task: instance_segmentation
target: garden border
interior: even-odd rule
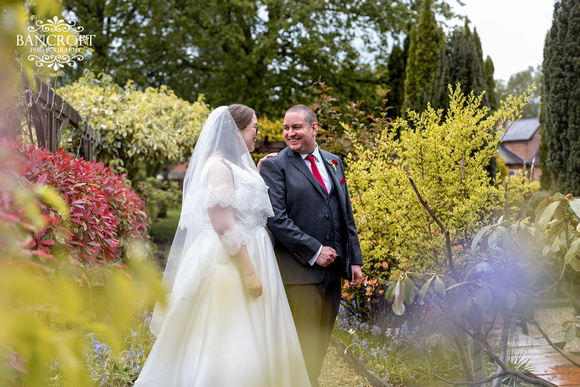
[[[360,375],[366,378],[373,387],[393,387],[389,384],[367,367],[355,356],[351,352],[347,350],[345,346],[333,337],[331,337],[330,343],[336,348],[342,358],[347,361],[348,364]]]

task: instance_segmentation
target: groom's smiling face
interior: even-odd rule
[[[286,143],[290,149],[300,154],[308,154],[314,151],[316,147],[316,142],[315,140],[318,128],[317,123],[308,124],[305,120],[301,112],[290,112],[285,115],[283,124],[284,128],[284,132],[283,135]]]

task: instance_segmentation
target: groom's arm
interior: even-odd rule
[[[356,226],[356,222],[353,214],[349,192],[347,184],[344,178],[344,187],[346,199],[346,216],[348,235],[350,251],[351,256],[350,257],[351,265],[363,265],[362,255],[361,250],[360,243],[358,237],[358,232]],[[344,177],[345,175],[344,168],[341,160],[339,160],[341,169]]]
[[[288,215],[286,198],[287,190],[285,175],[272,159],[265,159],[261,166],[260,173],[269,189],[269,195],[274,213],[273,217],[268,219],[267,223],[267,227],[277,240],[281,242],[290,252],[290,253],[304,265],[310,265],[309,261],[318,253],[322,245],[319,241],[303,232]]]

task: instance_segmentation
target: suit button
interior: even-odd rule
[[[328,219],[329,219],[329,214],[325,214],[325,218]]]
[[[330,237],[328,234],[326,237],[327,242],[329,239],[330,241]]]

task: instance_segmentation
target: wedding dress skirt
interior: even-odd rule
[[[263,225],[264,219],[248,223],[255,211],[255,206],[244,206],[238,203],[249,203],[256,199],[256,184],[242,184],[244,180],[238,170],[236,174],[237,196],[243,195],[247,200],[238,200],[237,211],[240,207],[240,224],[247,221],[244,227],[245,243],[254,268],[263,286],[263,295],[255,299],[247,294],[243,276],[224,250],[218,236],[209,223],[205,221],[203,229],[183,256],[175,281],[168,310],[146,363],[135,386],[176,387],[194,386],[205,387],[298,387],[310,386],[298,338],[269,235]],[[243,185],[254,193],[251,198],[243,193]],[[267,189],[264,184],[262,195]]]

